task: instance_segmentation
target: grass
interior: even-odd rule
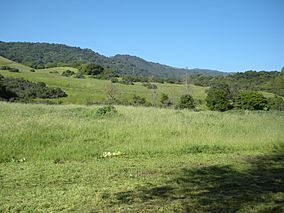
[[[31,68],[27,66],[14,62],[0,56],[0,66],[7,65],[11,67],[20,69],[20,73],[13,73],[6,71],[0,71],[3,76],[10,77],[24,78],[24,79],[37,82],[39,81],[43,82],[52,87],[59,87],[66,91],[69,97],[51,100],[57,102],[62,102],[68,104],[86,104],[88,103],[106,101],[108,98],[107,91],[111,84],[110,80],[101,80],[90,78],[82,79],[78,79],[71,77],[66,77],[59,75],[64,71],[68,69],[76,72],[76,68],[66,67],[60,67],[45,69],[40,69],[30,73]],[[156,94],[154,94],[140,83],[135,83],[135,85],[112,84],[116,91],[116,98],[124,102],[132,99],[133,95],[138,95],[146,98],[147,101],[153,104],[158,104],[162,93],[166,93],[175,104],[180,96],[186,93],[186,89],[184,85],[172,84],[166,84],[155,83],[158,87]],[[192,95],[194,99],[204,100],[206,95],[204,91],[208,88],[193,85],[189,85],[188,91]],[[58,73],[50,73],[50,72],[58,71]]]
[[[284,159],[283,155],[284,135],[284,112],[264,112],[234,111],[223,113],[205,111],[201,112],[179,111],[168,109],[117,106],[118,114],[104,117],[96,116],[97,106],[60,105],[54,106],[7,103],[2,102],[0,106],[0,212],[55,212],[59,211],[68,212],[175,212],[279,212],[283,211],[284,195]],[[110,157],[102,157],[104,152],[118,152],[122,155]]]

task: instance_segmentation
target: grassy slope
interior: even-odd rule
[[[83,79],[69,78],[61,76],[60,73],[68,69],[75,71],[77,69],[66,67],[59,67],[47,69],[36,70],[36,72],[30,72],[31,68],[14,62],[4,58],[0,56],[0,66],[7,65],[16,68],[20,69],[20,73],[13,73],[6,71],[1,71],[0,73],[5,76],[15,77],[22,78],[32,81],[40,81],[44,82],[50,86],[55,87],[60,87],[64,89],[67,93],[68,97],[60,99],[63,103],[84,104],[88,102],[105,100],[107,99],[106,90],[111,85],[110,81],[93,79],[89,78]],[[137,83],[134,85],[129,85],[115,84],[113,85],[117,91],[117,95],[119,100],[130,100],[134,94],[139,95],[146,98],[149,102],[153,103],[152,91],[142,86],[141,83]],[[177,101],[177,98],[186,93],[185,87],[184,85],[170,84],[157,84],[158,88],[156,98],[156,103],[158,103],[162,93],[168,94],[171,99],[175,102]],[[189,91],[195,99],[201,99],[201,100],[205,98],[205,92],[206,88],[192,85],[189,86]],[[52,73],[48,73],[51,71],[58,71],[60,74]]]
[[[135,212],[139,211],[150,212],[191,212],[208,211],[221,212],[250,211],[283,212],[284,193],[283,188],[284,169],[283,160],[284,116],[283,112],[194,112],[152,108],[118,107],[118,115],[99,119],[94,115],[97,107],[87,107],[75,105],[55,106],[15,104],[2,102],[0,106],[0,212],[33,211],[116,212]],[[123,155],[111,158],[100,158],[105,151],[121,151]],[[26,162],[20,162],[24,157]]]

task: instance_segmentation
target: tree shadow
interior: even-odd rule
[[[186,169],[182,169],[180,173],[171,180],[160,186],[147,188],[140,188],[130,191],[122,192],[115,194],[115,204],[122,204],[144,203],[156,200],[165,203],[178,200],[181,204],[183,209],[182,211],[189,212],[201,211],[208,212],[235,212],[239,210],[263,212],[284,212],[284,152],[283,147],[277,152],[271,153],[267,155],[246,160],[250,167],[244,171],[239,169],[235,169],[230,166],[210,166],[198,168]]]

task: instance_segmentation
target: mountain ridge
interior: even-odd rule
[[[71,46],[63,44],[59,44],[43,42],[6,42],[0,41],[0,55],[11,60],[36,68],[50,67],[65,64],[73,66],[77,66],[81,63],[94,63],[106,67],[111,68],[121,75],[140,76],[147,77],[152,76],[158,78],[183,78],[186,73],[189,75],[196,74],[204,74],[216,76],[217,75],[226,75],[227,73],[216,70],[204,69],[197,68],[191,69],[178,68],[156,62],[148,61],[140,57],[127,54],[118,54],[108,57],[103,55],[88,48],[83,48]]]

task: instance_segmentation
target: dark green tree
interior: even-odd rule
[[[83,72],[84,74],[89,75],[99,75],[103,73],[104,72],[104,68],[102,66],[95,64],[83,64],[80,68],[79,70]]]
[[[207,90],[206,104],[207,106],[210,110],[219,111],[226,111],[232,108],[232,104],[231,95],[229,90],[228,87],[224,86],[223,87],[219,86],[220,87],[213,87]]]
[[[274,110],[284,111],[284,101],[282,97],[275,95],[274,97],[270,98],[269,98],[267,102],[268,102],[267,105],[269,109]]]
[[[260,93],[252,91],[241,91],[237,100],[237,106],[242,109],[249,110],[264,110],[267,106],[267,99]]]
[[[193,99],[191,95],[187,94],[186,95],[182,95],[180,98],[178,106],[178,108],[183,109],[194,109],[195,107],[194,99]]]
[[[69,76],[75,75],[75,72],[70,70],[68,70],[64,71],[61,75],[67,77],[71,77]]]

